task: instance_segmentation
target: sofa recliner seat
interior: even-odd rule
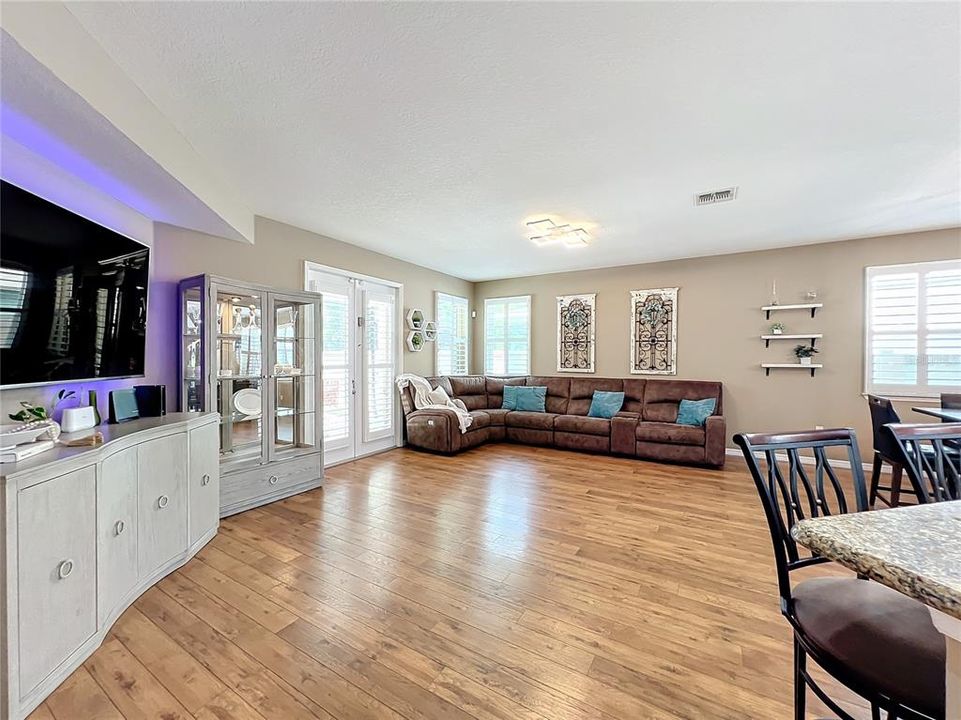
[[[456,415],[447,409],[415,410],[409,387],[401,393],[407,444],[429,451],[452,454],[489,442],[504,441],[658,460],[722,467],[725,459],[726,424],[722,412],[722,387],[720,382],[625,378],[599,378],[536,376],[502,378],[490,376],[442,376],[427,378],[433,387],[441,387],[452,397],[461,400],[471,413],[474,421],[466,433],[460,433]],[[504,385],[546,386],[545,412],[516,411],[502,408]],[[706,398],[716,399],[714,414],[708,417],[703,427],[676,424],[680,399],[699,400]],[[611,419],[589,417],[594,390],[624,392],[625,396],[621,410]]]

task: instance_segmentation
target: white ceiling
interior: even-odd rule
[[[958,3],[298,3],[70,3],[71,12],[205,159],[231,179],[240,198],[256,213],[472,280],[476,280],[766,248],[961,225],[961,39]],[[524,220],[540,215],[595,224],[595,242],[586,248],[535,247],[524,238]],[[741,188],[734,203],[694,208],[693,193],[733,185]]]

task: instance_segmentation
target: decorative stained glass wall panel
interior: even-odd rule
[[[596,315],[595,306],[596,294],[557,296],[558,315],[557,320],[558,338],[557,359],[557,372],[593,373],[595,369],[595,337]]]
[[[676,375],[677,302],[678,287],[631,291],[631,361],[630,370],[632,374],[649,374]]]

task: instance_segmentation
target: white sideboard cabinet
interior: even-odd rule
[[[178,413],[99,428],[106,442],[98,447],[70,448],[61,446],[20,463],[0,466],[0,535],[3,541],[0,570],[3,585],[0,604],[0,718],[23,719],[99,646],[117,617],[147,588],[188,560],[216,534],[219,520],[218,414],[214,413]]]

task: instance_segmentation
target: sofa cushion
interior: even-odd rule
[[[634,436],[640,441],[685,445],[704,445],[705,439],[705,428],[677,424],[673,422],[651,422],[646,421],[638,423]]]
[[[450,376],[449,381],[453,391],[452,396],[463,401],[468,410],[484,409],[487,407],[486,378],[482,376]]]
[[[684,399],[680,400],[678,410],[677,423],[681,425],[686,425],[699,427],[703,426],[707,418],[712,415],[716,402],[716,398],[709,398],[702,400],[690,400]]]
[[[490,408],[484,411],[489,416],[491,425],[496,426],[504,426],[507,414],[511,411],[506,409],[498,408]]]
[[[529,376],[527,379],[527,386],[544,386],[547,388],[546,408],[547,413],[566,414],[569,401],[571,380],[570,378],[566,378],[545,376]]]
[[[488,412],[484,410],[472,410],[470,414],[473,420],[469,430],[472,430],[487,427],[491,424],[491,418]]]
[[[611,419],[621,408],[624,401],[624,392],[612,392],[596,390],[593,397],[588,415],[590,417]]]
[[[588,414],[595,391],[619,392],[623,390],[623,381],[619,379],[572,378],[570,382],[569,403],[565,414],[585,416]]]
[[[625,394],[625,401],[621,411],[641,413],[643,408],[644,400],[644,393],[647,380],[643,379],[628,378],[623,380],[623,390]]]
[[[504,386],[501,396],[502,401],[499,407],[508,410],[513,410],[517,409],[517,394],[518,386]],[[498,396],[487,395],[490,403],[490,398]]]
[[[519,386],[526,385],[526,377],[486,377],[486,389],[488,396],[488,408],[499,408],[503,406],[503,388],[506,386]]]
[[[512,427],[542,430],[553,430],[553,424],[557,414],[542,412],[511,411],[507,413],[505,423],[507,427]]]
[[[515,409],[521,411],[542,412],[546,412],[546,402],[547,388],[542,386],[527,386],[525,387],[519,387],[514,390],[515,404]]]
[[[555,431],[584,434],[610,436],[611,423],[610,419],[572,415],[558,415],[554,422],[554,427]]]

